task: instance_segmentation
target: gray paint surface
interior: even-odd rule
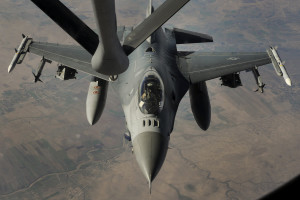
[[[151,43],[145,41],[128,56],[129,61],[129,65],[127,70],[119,75],[118,79],[110,83],[119,96],[125,115],[127,123],[127,127],[131,135],[132,140],[134,144],[138,143],[139,147],[136,157],[144,174],[150,183],[154,179],[162,164],[167,150],[169,138],[174,126],[174,121],[178,106],[182,98],[189,88],[189,84],[195,83],[212,79],[220,76],[237,72],[252,68],[252,67],[267,64],[271,62],[267,54],[263,52],[255,53],[205,53],[189,52],[184,56],[180,56],[181,52],[177,52],[176,45],[176,40],[172,30],[167,30],[159,29],[151,35]],[[152,70],[163,83],[164,105],[161,111],[155,114],[145,114],[140,111],[138,99],[139,99],[139,90],[145,74]],[[87,60],[92,56],[83,49],[75,48],[65,52],[62,46],[58,46],[54,50],[52,45],[47,44],[35,45],[37,43],[33,43],[30,52],[35,53],[49,59],[64,63],[68,66],[77,69],[82,66],[79,62],[85,62],[86,66],[81,70],[94,75]],[[146,170],[145,163],[150,166],[156,166]],[[153,143],[147,143],[148,138],[153,138]],[[154,120],[159,122],[159,126],[154,126]],[[150,136],[153,132],[156,136]],[[162,137],[156,137],[158,133]],[[154,50],[148,51],[149,47]],[[135,150],[138,145],[134,145]],[[147,125],[149,126],[144,125],[144,120]],[[59,55],[56,51],[60,51]],[[78,55],[76,56],[76,50]]]

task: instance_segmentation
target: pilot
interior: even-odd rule
[[[141,98],[144,102],[146,99],[146,93],[145,90],[141,97]]]
[[[140,107],[143,108],[144,111],[149,114],[156,114],[160,105],[161,93],[160,85],[154,80],[147,82],[144,86],[144,90],[141,96],[141,100],[139,104]]]

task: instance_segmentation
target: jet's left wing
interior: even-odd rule
[[[192,52],[179,52],[179,69],[185,78],[191,83],[195,83],[212,79],[242,71],[271,63],[271,59],[267,52],[262,52],[240,53],[232,52],[214,53]]]
[[[37,42],[33,42],[29,45],[28,52],[29,52],[43,57],[49,60],[55,61],[69,67],[83,72],[108,81],[110,80],[109,76],[104,75],[99,73],[92,69],[91,62],[92,55],[80,46],[70,45],[63,45],[48,43]]]

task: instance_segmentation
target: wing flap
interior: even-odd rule
[[[69,67],[83,72],[108,81],[110,80],[108,76],[101,74],[93,70],[91,66],[91,61],[92,55],[80,46],[67,45],[63,45],[48,43],[32,42],[29,48],[28,52],[33,53],[37,55],[42,56],[47,59],[60,63]]]
[[[251,68],[255,66],[260,66],[265,65],[271,63],[271,59],[266,52],[237,53],[235,52],[213,53],[192,52],[180,52],[179,57],[180,55],[179,63],[179,69],[185,78],[191,82],[191,83],[195,83],[212,79],[222,76],[246,70]]]

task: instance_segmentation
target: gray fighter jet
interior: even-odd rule
[[[61,79],[69,79],[75,76],[77,70],[84,72],[92,76],[86,102],[87,121],[92,125],[98,121],[102,113],[106,101],[108,84],[112,86],[119,96],[125,114],[127,129],[125,137],[132,142],[133,150],[140,168],[147,180],[151,191],[151,183],[158,173],[166,157],[170,135],[173,129],[175,116],[182,97],[189,91],[192,112],[197,123],[201,129],[207,130],[210,124],[211,116],[210,102],[205,81],[220,77],[223,85],[234,88],[242,85],[239,75],[240,71],[248,70],[254,72],[254,76],[261,92],[264,85],[257,70],[259,66],[272,63],[278,75],[283,77],[290,86],[291,82],[275,48],[271,48],[265,52],[238,53],[234,52],[209,53],[186,51],[177,51],[176,45],[194,43],[213,42],[212,36],[176,28],[170,29],[161,27],[164,23],[184,6],[190,0],[167,0],[154,11],[150,0],[145,20],[135,27],[117,27],[116,23],[115,4],[114,0],[91,0],[97,25],[97,34],[91,29],[58,0],[30,0],[35,4],[81,45],[79,46],[62,45],[39,42],[35,42],[32,38],[24,37],[8,70],[9,73],[17,64],[22,63],[26,53],[29,52],[41,56],[45,59],[60,63],[58,72]]]

